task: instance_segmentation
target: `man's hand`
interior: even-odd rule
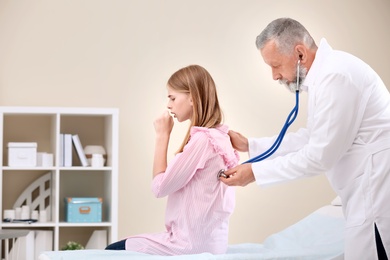
[[[248,164],[242,164],[230,169],[225,171],[224,174],[228,176],[228,178],[221,177],[218,179],[224,183],[230,186],[245,186],[255,181],[255,178],[252,169],[251,164],[247,163]]]
[[[248,143],[248,139],[241,134],[237,132],[231,130],[227,133],[230,137],[230,138],[233,148],[240,152],[248,152],[249,148]]]

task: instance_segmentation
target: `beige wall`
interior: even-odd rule
[[[314,1],[310,0],[289,1],[248,0],[244,1],[208,0],[187,1],[179,0],[85,0],[81,1],[69,0],[54,1],[46,0],[1,0],[0,5],[0,106],[54,106],[119,107],[120,114],[119,237],[145,232],[163,231],[165,199],[155,199],[150,192],[150,187],[154,141],[153,119],[165,109],[166,99],[165,83],[169,76],[178,69],[189,64],[200,64],[210,71],[216,82],[228,126],[248,136],[264,136],[278,133],[294,102],[293,96],[272,80],[269,68],[265,66],[254,44],[255,38],[270,21],[278,17],[289,16],[302,22],[312,34],[317,42],[324,36],[335,49],[342,49],[360,57],[376,69],[388,86],[390,86],[390,32],[390,2],[386,0],[361,1],[345,0]],[[268,235],[278,231],[332,200],[335,196],[324,176],[319,176],[263,189],[252,184],[244,188],[237,188],[237,208],[231,220],[230,243],[260,242]],[[185,123],[175,127],[170,148],[171,155],[179,145],[187,127]],[[305,124],[306,95],[303,93],[299,118],[292,128],[296,129]],[[248,156],[242,154],[243,160]]]

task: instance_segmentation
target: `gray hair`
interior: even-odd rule
[[[270,40],[274,40],[276,45],[281,53],[287,54],[291,54],[297,44],[303,44],[307,47],[311,49],[316,48],[316,44],[311,36],[304,26],[297,21],[290,18],[280,18],[275,20],[268,24],[266,28],[257,36],[256,41],[256,45],[257,49],[261,50]]]

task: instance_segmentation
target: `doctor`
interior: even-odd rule
[[[297,21],[287,18],[281,18],[271,22],[256,39],[256,44],[265,63],[271,67],[273,79],[281,82],[290,89],[296,81],[296,67],[300,66],[300,74],[301,90],[308,92],[308,113],[307,126],[294,133],[287,134],[278,150],[266,160],[250,164],[243,164],[224,172],[229,178],[220,177],[221,181],[228,185],[237,186],[244,186],[255,181],[260,186],[316,175],[325,172],[335,192],[341,197],[343,209],[346,220],[345,259],[386,259],[390,254],[390,95],[383,82],[373,69],[359,59],[345,52],[333,50],[326,40],[322,39],[318,47],[307,30]],[[251,158],[268,149],[272,144],[275,138],[248,139],[239,133],[231,131],[230,135],[233,146],[239,151],[248,152]]]

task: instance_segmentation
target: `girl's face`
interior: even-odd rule
[[[190,94],[191,93],[185,93],[176,91],[169,87],[167,87],[168,91],[168,96],[169,100],[167,106],[173,116],[180,122],[186,121],[187,120],[191,118],[193,110],[193,106],[192,101]]]

